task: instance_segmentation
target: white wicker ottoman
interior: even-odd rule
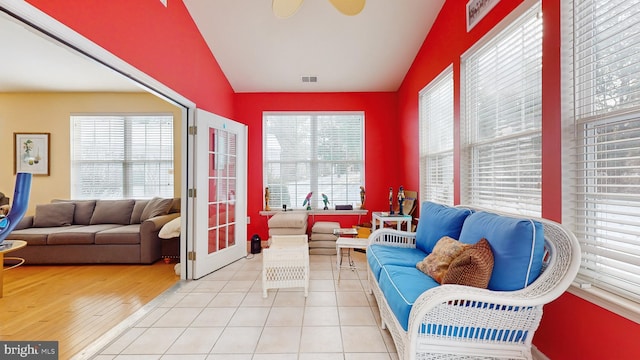
[[[275,235],[271,237],[271,243],[269,248],[263,250],[262,284],[263,290],[263,297],[267,298],[267,293],[268,289],[304,287],[304,296],[308,297],[309,281],[309,257],[308,240],[307,235]]]

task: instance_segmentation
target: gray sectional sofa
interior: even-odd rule
[[[152,264],[162,257],[162,240],[157,236],[163,225],[180,215],[180,198],[172,199],[154,198],[150,200],[54,200],[49,204],[37,205],[34,216],[25,216],[16,228],[7,238],[27,241],[27,246],[11,254],[24,259],[26,264],[102,264],[107,263]]]

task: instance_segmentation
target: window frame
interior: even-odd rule
[[[640,323],[639,296],[634,297],[621,290],[613,288],[615,281],[611,283],[604,277],[592,277],[599,272],[587,268],[596,268],[610,261],[606,256],[598,260],[600,248],[615,251],[617,226],[612,224],[614,231],[605,233],[598,231],[598,219],[606,219],[612,212],[602,211],[602,207],[592,215],[594,220],[587,220],[582,211],[587,212],[593,202],[588,198],[603,196],[597,202],[603,205],[611,202],[612,196],[586,190],[598,188],[597,184],[590,186],[585,174],[598,168],[591,165],[595,160],[603,166],[612,162],[607,158],[598,158],[599,153],[605,156],[609,149],[606,144],[611,141],[600,142],[610,132],[597,132],[597,139],[588,133],[590,126],[608,124],[607,127],[620,122],[640,121],[640,102],[636,101],[629,107],[623,107],[616,111],[601,111],[603,107],[597,108],[598,94],[593,85],[597,85],[594,76],[597,70],[593,70],[590,74],[581,72],[576,63],[580,60],[579,53],[580,49],[602,49],[594,35],[589,35],[589,43],[581,47],[575,42],[579,37],[574,27],[574,1],[565,1],[561,6],[562,46],[562,107],[563,145],[565,156],[563,160],[563,223],[574,232],[583,250],[583,263],[576,279],[569,292],[633,321]],[[595,54],[591,53],[586,57],[590,58],[591,69],[596,69]],[[599,183],[610,178],[607,173],[597,176]],[[581,85],[580,79],[586,79],[592,87]],[[637,288],[634,293],[640,294],[640,283],[633,283]],[[632,4],[636,12],[640,11],[640,4]],[[590,244],[597,240],[597,249],[592,249]],[[636,79],[640,78],[640,70],[634,73]],[[616,186],[615,182],[610,183],[606,182],[606,186]],[[589,6],[584,2],[580,2],[579,7]],[[611,221],[620,221],[619,217],[615,217]],[[596,259],[591,265],[584,263]],[[640,241],[634,247],[640,249]],[[603,149],[590,152],[589,149]],[[640,231],[636,225],[636,234]],[[640,137],[633,137],[637,142]],[[594,23],[592,18],[589,25]]]
[[[360,187],[365,187],[365,111],[263,111],[262,127],[263,157],[262,163],[263,173],[263,189],[269,188],[270,196],[269,203],[271,210],[279,209],[285,201],[288,209],[303,209],[303,201],[309,191],[313,192],[311,200],[311,209],[322,209],[324,205],[319,188],[320,184],[318,177],[320,164],[355,163],[360,167],[360,180],[356,191],[347,193],[347,199],[335,199],[332,193],[327,192],[329,204],[334,205],[352,205],[354,210],[360,206]],[[287,188],[286,196],[283,189],[285,184],[281,181],[277,183],[269,183],[269,165],[283,162],[268,159],[269,153],[268,147],[269,145],[267,127],[268,118],[278,116],[303,117],[307,116],[316,119],[323,116],[359,116],[360,136],[360,159],[339,161],[340,160],[323,161],[311,159],[305,160],[301,158],[285,161],[298,166],[307,164],[309,168],[308,173],[310,174],[308,188],[304,191],[305,184],[296,182],[293,190]],[[323,130],[309,128],[310,154],[318,154],[317,145],[313,145],[313,141]],[[333,181],[330,185],[333,189]]]
[[[163,197],[173,197],[175,193],[175,140],[175,121],[173,113],[135,113],[72,113],[70,119],[70,197],[77,200],[92,199],[149,199],[156,196]],[[121,156],[108,159],[104,163],[110,162],[122,169],[122,175],[119,183],[121,194],[117,196],[104,196],[109,187],[105,187],[101,196],[94,193],[83,195],[82,188],[79,187],[79,173],[78,166],[83,163],[89,164],[96,161],[95,156],[76,160],[76,156],[80,155],[78,147],[79,143],[76,139],[75,123],[85,120],[97,121],[103,118],[115,121],[122,120],[122,139]],[[133,135],[132,120],[136,118],[149,118],[159,121],[169,121],[170,136],[158,135],[159,143],[150,145],[145,142],[145,146],[170,147],[171,151],[160,150],[160,157],[148,159],[133,158],[140,152],[135,152],[132,146],[136,140]],[[134,167],[138,169],[140,164],[158,164],[158,183],[150,186],[157,188],[152,194],[147,194],[147,191],[142,191],[146,194],[135,193],[134,187],[141,183],[131,180],[136,176]],[[165,186],[160,186],[162,178],[166,178],[169,183]],[[162,139],[170,139],[170,144],[162,143]],[[146,180],[142,185],[145,190],[148,186]],[[167,173],[163,175],[163,169],[167,169]],[[167,187],[171,190],[159,191]],[[164,158],[170,153],[170,158]]]
[[[460,80],[461,90],[460,157],[461,161],[460,188],[462,201],[466,203],[527,216],[540,216],[542,207],[541,170],[542,158],[541,139],[542,135],[541,116],[541,107],[542,29],[539,36],[539,49],[540,58],[538,80],[539,87],[538,104],[538,124],[536,128],[523,131],[517,129],[512,133],[479,141],[474,138],[471,117],[472,103],[468,97],[472,93],[469,75],[478,76],[469,67],[470,60],[484,50],[493,47],[502,40],[506,39],[507,30],[521,28],[519,21],[528,15],[535,14],[539,17],[541,13],[541,1],[525,1],[497,26],[461,56],[461,75]],[[506,188],[500,193],[502,201],[495,197],[501,185],[490,181],[482,184],[478,175],[481,168],[485,169],[486,164],[479,164],[477,153],[482,147],[486,148],[503,143],[514,142],[513,148],[518,148],[517,140],[538,137],[538,144],[527,144],[538,152],[537,159],[537,168],[529,171],[538,173],[526,180],[525,171],[520,170],[516,171],[517,183],[515,188]],[[487,187],[492,192],[482,195],[480,184]],[[530,193],[527,197],[519,195],[521,190],[526,190]],[[521,196],[520,201],[514,201],[512,196]],[[491,166],[500,164],[494,161]],[[524,167],[532,165],[528,163]],[[543,19],[539,18],[540,24]]]
[[[454,81],[453,64],[451,64],[419,92],[419,129],[420,195],[421,202],[431,201],[449,205],[454,205],[454,145],[455,141],[454,130]],[[432,97],[440,95],[446,91],[447,99],[438,98],[434,106],[436,113],[431,112],[429,108]],[[445,140],[446,146],[441,142],[434,144],[429,140],[434,137]],[[445,110],[446,105],[451,107]]]

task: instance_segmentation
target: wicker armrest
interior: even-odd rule
[[[387,228],[382,228],[374,231],[369,237],[369,245],[377,244],[382,245],[400,247],[415,248],[416,238],[416,233],[413,232],[401,231],[395,229]]]
[[[524,335],[534,333],[537,328],[542,317],[543,302],[521,291],[500,292],[459,285],[442,285],[423,293],[415,302],[410,314],[407,334],[409,343],[408,348],[411,353],[421,352],[421,347],[428,346],[433,350],[439,347],[445,347],[452,342],[457,342],[462,338],[474,338],[478,341],[496,344],[508,344],[514,341],[526,341]]]

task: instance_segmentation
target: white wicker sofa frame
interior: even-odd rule
[[[574,235],[560,224],[549,220],[535,218],[544,225],[545,251],[541,273],[537,279],[523,289],[515,291],[495,291],[467,286],[447,284],[430,289],[421,294],[414,303],[410,312],[407,332],[403,329],[390,308],[369,266],[368,271],[370,287],[378,303],[382,328],[388,328],[394,341],[399,359],[411,360],[420,359],[532,359],[531,344],[543,314],[543,306],[557,298],[570,286],[578,271],[580,259],[579,245]],[[416,233],[406,232],[386,228],[374,231],[369,238],[369,245],[378,244],[400,247],[416,248]],[[457,206],[475,211],[487,211],[499,215],[518,216],[470,206]],[[436,334],[426,332],[426,328],[437,329]]]

